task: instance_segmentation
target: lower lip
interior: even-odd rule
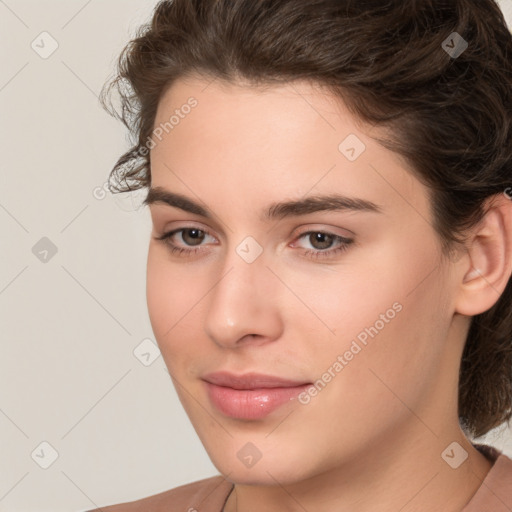
[[[269,388],[264,388],[245,390],[238,390],[205,382],[210,400],[222,413],[232,418],[253,420],[260,419],[265,417],[278,408],[294,399],[302,392],[312,386],[309,384],[293,387]]]

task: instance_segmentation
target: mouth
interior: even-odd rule
[[[236,375],[225,372],[216,372],[203,377],[209,399],[215,408],[225,415],[232,418],[251,420],[262,419],[280,407],[293,400],[301,393],[311,386],[311,382],[289,380],[274,376],[253,373],[242,375]]]

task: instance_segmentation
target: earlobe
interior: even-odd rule
[[[467,243],[466,248],[469,258],[462,258],[459,262],[463,276],[460,286],[455,308],[458,313],[469,316],[475,316],[488,310],[496,303],[503,292],[512,274],[512,201],[504,194],[498,194],[491,197],[484,206],[488,209],[486,214],[479,224],[475,227]]]

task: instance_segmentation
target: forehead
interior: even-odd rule
[[[208,184],[222,183],[223,194],[249,199],[257,194],[292,197],[303,196],[309,191],[323,193],[335,190],[348,195],[367,198],[377,203],[406,206],[409,199],[426,208],[426,190],[410,173],[400,156],[381,146],[372,136],[382,136],[385,132],[363,123],[352,114],[340,99],[319,84],[300,82],[255,87],[244,83],[233,84],[210,78],[188,77],[174,83],[161,97],[154,125],[155,130],[160,128],[159,137],[153,137],[156,144],[151,151],[151,171],[153,184],[188,193],[186,183],[194,183],[193,190],[208,195]]]
[[[215,120],[219,127],[234,126],[238,122],[246,127],[251,125],[257,128],[265,125],[268,130],[275,126],[281,129],[288,126],[296,132],[299,127],[317,129],[321,131],[327,130],[335,132],[340,130],[339,117],[343,117],[343,129],[363,130],[369,128],[348,112],[342,100],[321,84],[307,81],[296,81],[279,84],[264,84],[254,85],[243,81],[227,82],[217,78],[209,78],[193,75],[178,80],[164,92],[158,106],[154,127],[164,124],[174,112],[184,106],[193,98],[198,101],[194,111],[200,111],[204,121]]]

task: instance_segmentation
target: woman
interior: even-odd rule
[[[101,508],[105,511],[393,511],[493,512],[512,510],[512,460],[494,448],[471,441],[511,418],[512,385],[512,37],[495,0],[410,1],[290,0],[176,0],[159,2],[151,21],[120,56],[118,77],[104,91],[104,102],[113,87],[122,94],[121,118],[137,137],[132,148],[118,160],[111,176],[118,178],[116,192],[145,188],[153,225],[147,265],[147,303],[153,331],[183,406],[219,475],[136,501]]]

